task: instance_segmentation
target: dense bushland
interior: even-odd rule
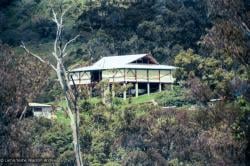
[[[136,165],[140,164],[147,165],[179,165],[183,164],[198,165],[240,165],[244,164],[246,147],[245,133],[243,116],[244,112],[239,112],[239,107],[249,108],[249,104],[239,98],[238,103],[227,103],[221,102],[206,109],[198,107],[194,109],[183,108],[173,109],[163,109],[160,107],[149,104],[142,104],[129,106],[111,113],[110,108],[101,104],[97,104],[95,108],[81,112],[81,143],[84,160],[87,165]],[[32,151],[32,156],[52,156],[63,165],[72,163],[74,160],[73,149],[71,145],[71,136],[69,124],[58,120],[52,121],[41,119],[29,118],[19,122],[14,122],[12,131],[4,131],[10,134],[11,139],[7,140],[12,144],[25,145],[31,149],[25,153],[23,157],[29,155]],[[20,133],[19,140],[12,140]],[[11,155],[20,155],[17,148],[15,153]],[[16,128],[17,125],[21,127]]]
[[[60,108],[56,113],[57,119],[52,121],[30,117],[18,120],[28,101],[59,102],[62,98],[55,76],[49,76],[47,67],[26,56],[18,48],[21,40],[25,41],[33,50],[38,52],[46,58],[52,48],[49,47],[55,36],[54,25],[50,19],[52,7],[60,13],[62,9],[72,6],[65,20],[64,32],[62,40],[66,41],[79,32],[81,36],[76,44],[70,48],[66,65],[72,67],[89,64],[103,56],[111,55],[150,52],[162,63],[173,64],[179,67],[175,74],[177,87],[155,96],[154,99],[158,106],[153,105],[149,102],[135,101],[131,99],[125,102],[117,98],[109,98],[105,106],[101,101],[93,99],[87,99],[86,94],[82,94],[83,100],[78,104],[81,109],[81,123],[80,127],[82,151],[86,165],[234,165],[248,165],[250,157],[250,120],[249,49],[249,3],[245,0],[216,0],[198,1],[194,0],[138,1],[123,1],[109,0],[87,1],[69,0],[65,1],[35,0],[5,0],[0,2],[0,127],[0,157],[52,157],[62,165],[70,165],[74,164],[74,158],[69,121],[63,112],[63,104],[59,104]],[[169,106],[178,106],[175,108],[161,108]],[[216,102],[209,102],[214,98]]]

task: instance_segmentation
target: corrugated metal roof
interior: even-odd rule
[[[160,65],[146,64],[127,64],[129,65],[125,65],[125,66],[121,68],[125,68],[138,69],[168,69],[166,70],[176,69],[176,67],[167,65]]]
[[[71,70],[71,72],[88,71],[98,70],[113,69],[117,68],[118,69],[126,68],[143,69],[168,69],[168,70],[172,69],[176,69],[176,67],[172,66],[165,65],[151,64],[128,64],[142,58],[145,56],[150,55],[148,54],[137,54],[135,55],[128,55],[114,56],[104,57],[95,63],[91,66],[84,67],[78,68]]]
[[[121,66],[115,68],[117,69],[122,69],[126,68],[131,69],[156,69],[169,70],[173,70],[177,68],[178,67],[166,65],[152,65],[148,64],[150,65],[136,64],[126,64],[128,65],[125,65]],[[101,68],[95,68],[92,66],[88,66],[90,67],[86,67],[78,68],[70,71],[73,72],[86,71],[101,70],[110,69],[114,69],[113,67]]]
[[[100,59],[100,60],[93,64],[93,67],[98,68],[104,68],[102,69],[111,68],[116,68],[120,66],[124,66],[126,64],[130,63],[139,59],[142,58],[148,54],[137,54],[135,55],[128,55],[114,56],[104,57]]]
[[[39,103],[29,103],[27,104],[31,107],[51,107],[51,105]]]

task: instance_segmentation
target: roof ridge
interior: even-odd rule
[[[128,56],[133,56],[144,55],[148,55],[148,53],[144,53],[140,54],[131,54],[117,55],[105,56],[101,58],[102,60],[102,58],[111,57],[115,57]]]

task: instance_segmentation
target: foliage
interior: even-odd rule
[[[109,107],[95,102],[88,102],[91,105],[89,111],[81,112],[81,125],[80,125],[82,153],[84,153],[84,161],[86,165],[108,165],[112,164],[121,165],[132,165],[143,164],[148,165],[163,164],[206,165],[210,163],[233,165],[243,164],[244,160],[243,155],[245,148],[246,129],[244,128],[248,122],[245,115],[249,113],[249,105],[244,99],[240,99],[233,107],[231,103],[219,103],[212,107],[201,109],[187,110],[185,107],[176,109],[163,109],[149,103],[129,104],[127,107],[116,109],[110,118],[110,112]],[[60,122],[63,119],[52,122],[44,119],[32,120],[27,119],[19,124],[20,128],[16,128],[14,133],[13,139],[24,127],[26,132],[19,134],[18,138],[26,137],[19,141],[24,140],[35,147],[48,147],[41,153],[39,149],[35,154],[45,155],[52,154],[62,164],[71,164],[74,160],[73,150],[71,146],[71,137],[69,124]],[[183,98],[185,93],[180,87],[175,87],[172,92],[163,92],[159,99],[170,96],[177,100]],[[245,111],[239,112],[239,107]],[[26,139],[27,135],[30,139]],[[28,155],[30,151],[26,151]],[[27,131],[31,132],[30,135]]]
[[[244,79],[243,74],[239,70],[234,68],[233,62],[230,57],[223,56],[218,59],[218,55],[212,55],[206,58],[194,53],[191,49],[186,51],[181,51],[175,58],[175,64],[180,67],[177,70],[175,74],[177,81],[181,80],[183,85],[190,87],[192,92],[193,92],[192,96],[195,96],[195,94],[199,94],[198,96],[196,95],[196,99],[200,99],[204,101],[211,99],[211,97],[217,98],[220,97],[226,97],[230,98],[234,97],[233,91],[232,87],[234,83],[233,80],[238,80],[243,81]],[[238,91],[237,93],[243,94],[243,92]],[[202,94],[200,90],[204,90],[203,95]],[[234,76],[238,73],[238,77]],[[221,59],[224,57],[225,59]]]
[[[19,121],[15,119],[10,119],[10,117],[5,115],[1,110],[0,117],[1,121],[0,125],[1,129],[1,145],[0,143],[1,150],[0,157],[3,158],[28,158],[26,157],[36,158],[40,157],[47,158],[51,157],[52,158],[56,157],[54,149],[49,145],[48,145],[41,143],[41,136],[48,131],[48,129],[52,127],[52,122],[46,119],[32,119],[28,118],[22,121]]]
[[[48,70],[46,66],[36,61],[32,58],[29,58],[25,55],[17,55],[8,45],[0,44],[0,75],[1,73],[0,84],[1,91],[0,96],[0,111],[4,111],[12,116],[16,116],[21,113],[29,100],[29,102],[37,97],[44,86],[46,82],[47,74]]]
[[[202,62],[202,57],[196,54],[194,54],[193,50],[190,49],[186,51],[182,51],[177,55],[175,57],[175,61],[174,63],[179,67],[175,73],[176,81],[178,82],[182,80],[187,80],[189,76],[189,75],[198,76],[196,77],[201,77],[201,70],[198,69],[199,66]]]
[[[173,89],[173,90],[164,91],[164,92],[157,95],[156,99],[155,99],[157,103],[161,106],[168,107],[173,106],[180,107],[186,105],[195,104],[195,102],[190,99],[187,98],[187,92],[185,90],[178,86],[174,86]]]
[[[205,32],[205,28],[209,26],[209,20],[206,18],[205,5],[202,1],[186,1],[182,0],[177,2],[173,0],[164,1],[123,2],[98,0],[94,2],[90,1],[69,0],[65,1],[57,0],[53,1],[49,0],[40,1],[34,0],[24,0],[22,1],[14,1],[0,12],[0,20],[5,24],[1,24],[0,29],[3,29],[0,33],[0,39],[5,42],[11,45],[18,45],[21,40],[29,42],[42,52],[46,56],[44,49],[40,44],[48,43],[52,41],[55,34],[53,32],[53,23],[49,17],[51,13],[51,7],[60,12],[60,4],[65,8],[72,6],[69,16],[66,16],[64,30],[64,40],[68,40],[73,33],[80,32],[83,37],[79,42],[71,51],[71,63],[84,59],[91,63],[103,56],[118,54],[124,54],[144,52],[152,52],[157,59],[164,62],[172,61],[172,57],[182,49],[191,48],[198,50],[198,46],[196,43]]]
[[[92,33],[91,36],[95,37],[93,32],[99,32],[100,28],[104,34],[108,36],[109,41],[104,42],[113,47],[110,52],[109,46],[105,48],[106,53],[101,55],[107,56],[112,52],[116,54],[125,54],[137,52],[151,52],[155,55],[157,59],[162,61],[171,60],[171,57],[182,48],[191,47],[196,47],[195,41],[198,41],[205,28],[208,24],[207,20],[201,18],[205,16],[202,9],[204,7],[202,2],[198,2],[174,1],[173,0],[165,1],[124,2],[115,3],[111,1],[101,1],[86,3],[87,9],[82,13],[77,22],[77,26],[80,31],[84,33],[88,32]],[[188,39],[182,38],[184,33]],[[96,51],[95,55],[100,55]]]
[[[197,78],[190,78],[187,82],[188,86],[190,87],[189,92],[189,94],[190,98],[196,101],[201,103],[202,104],[206,105],[207,103],[208,102],[209,102],[212,97],[212,92],[210,88],[207,84],[202,82]]]
[[[239,63],[243,65],[248,69],[250,61],[249,56],[249,32],[250,34],[249,25],[249,21],[247,21],[249,14],[249,10],[247,10],[248,5],[246,1],[242,0],[220,0],[216,1],[214,0],[210,0],[206,3],[208,3],[209,16],[213,19],[213,27],[209,30],[208,34],[204,37],[203,41],[208,47],[212,47],[216,49],[223,50],[227,54],[234,59]]]
[[[61,92],[59,83],[55,80],[57,79],[53,77],[55,76],[51,77],[49,77],[48,80],[47,80],[42,92],[37,98],[36,100],[43,103],[47,103],[53,101],[58,101],[62,99],[62,92]]]
[[[249,112],[249,107],[245,101],[241,99],[234,104],[220,102],[211,107],[188,110],[185,107],[176,109],[162,109],[149,103],[129,105],[127,107],[116,109],[110,118],[110,111],[108,106],[91,102],[96,107],[92,107],[88,112],[82,112],[81,115],[83,120],[81,126],[81,141],[82,151],[85,157],[85,162],[90,165],[108,165],[112,163],[126,165],[135,165],[144,163],[145,165],[164,164],[172,164],[207,165],[208,163],[225,164],[229,165],[242,164],[244,160],[243,154],[245,150],[246,129],[243,129],[246,125],[245,113]],[[60,161],[64,161],[63,156],[72,150],[66,148],[70,146],[70,136],[65,129],[66,126],[62,126],[58,124],[54,124],[52,128],[46,131],[41,140],[48,140],[47,144],[55,149],[65,151],[58,156]],[[164,92],[159,99],[173,94],[173,98],[177,98],[186,94],[176,86],[172,93]],[[239,112],[239,107],[245,107],[246,112]],[[72,160],[74,156],[66,158]],[[183,95],[178,96],[179,93]],[[69,140],[65,142],[62,140]]]
[[[1,31],[0,37],[3,41],[8,43],[12,45],[19,45],[21,40],[26,41],[32,41],[37,43],[42,40],[42,41],[47,42],[53,40],[55,34],[53,31],[54,26],[52,20],[50,19],[51,9],[53,8],[58,11],[60,11],[61,7],[66,8],[72,6],[74,9],[68,17],[66,24],[64,28],[66,33],[65,32],[65,37],[69,38],[73,32],[69,30],[72,28],[73,19],[74,21],[78,15],[77,14],[82,7],[81,2],[79,1],[66,0],[64,1],[58,0],[54,1],[48,0],[23,0],[21,1],[14,1],[4,8],[0,8],[3,13],[3,16],[8,18],[9,21],[5,22],[2,26],[3,26],[3,31]],[[12,36],[14,33],[14,37]],[[10,36],[8,35],[13,34]]]
[[[73,151],[71,144],[72,141],[70,128],[65,126],[65,125],[59,123],[55,123],[53,127],[48,130],[47,132],[42,135],[41,140],[42,143],[50,145],[55,151],[57,155],[65,153],[65,152],[70,150]]]

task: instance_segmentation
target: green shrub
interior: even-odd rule
[[[173,106],[180,107],[186,105],[194,104],[195,102],[189,99],[187,99],[186,95],[186,91],[182,88],[178,86],[175,86],[173,89],[173,90],[166,91],[158,95],[155,100],[161,106]]]
[[[86,100],[85,100],[80,103],[80,107],[81,111],[89,111],[94,108],[94,106],[90,101]]]
[[[58,160],[58,161],[61,166],[68,165],[74,165],[75,163],[75,159],[74,152],[69,150],[66,151],[60,155],[59,159]]]

